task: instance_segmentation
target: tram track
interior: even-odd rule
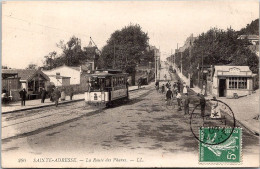
[[[86,107],[83,103],[82,106],[78,107],[78,104],[74,102],[69,105],[70,108],[67,110],[62,109],[58,110],[64,106],[57,107],[59,108],[53,109],[52,107],[48,107],[48,110],[40,111],[38,109],[30,110],[29,117],[25,115],[27,114],[20,115],[18,111],[13,114],[5,114],[12,117],[4,117],[8,120],[2,123],[2,139],[3,143],[7,142],[11,140],[36,134],[55,127],[72,122],[81,118],[85,116],[90,116],[99,113],[103,112],[106,108],[99,109],[101,108],[94,108],[90,106]],[[130,99],[130,103],[140,97],[147,95],[151,90],[145,89],[143,90],[136,90],[140,92],[131,92]],[[14,133],[7,133],[11,131]],[[93,109],[88,109],[91,107]]]

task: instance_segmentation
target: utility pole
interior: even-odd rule
[[[174,69],[178,70],[176,68],[176,55],[177,55],[179,51],[178,50],[178,42],[177,44],[177,52],[174,56]]]
[[[113,69],[115,69],[115,40],[114,42],[114,49],[113,62]]]
[[[172,52],[172,48],[171,50],[171,66],[173,66],[173,59]]]
[[[156,53],[156,49],[154,49],[154,53],[155,61],[155,82],[157,82],[157,65],[156,67],[157,64],[156,62],[157,60],[156,56],[157,58]]]
[[[183,67],[182,69],[182,64],[183,52],[181,52],[181,76],[183,71],[182,72]]]

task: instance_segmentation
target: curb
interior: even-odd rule
[[[39,106],[31,107],[20,109],[14,110],[3,112],[2,113],[2,114],[6,114],[11,113],[22,111],[31,110],[41,108],[53,106],[55,106],[55,104],[49,104],[47,105],[43,105]],[[81,101],[85,100],[83,99],[79,99],[75,100],[62,102],[59,102],[59,106],[61,104],[65,104]],[[135,91],[139,90],[138,87],[137,89],[129,90],[129,92]],[[144,89],[146,87],[141,87],[140,89]]]
[[[23,111],[35,109],[46,107],[55,106],[54,102],[53,104],[44,105],[35,107],[24,108],[22,109],[15,110],[4,112],[2,112],[2,114],[6,114],[20,111]],[[59,106],[61,104],[64,104],[76,102],[84,100],[85,99],[79,99],[70,101],[63,102],[59,102]]]

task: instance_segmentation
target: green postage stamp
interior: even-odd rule
[[[242,133],[241,128],[206,128],[202,127],[199,131],[200,140],[199,147],[199,162],[228,163],[241,163]]]

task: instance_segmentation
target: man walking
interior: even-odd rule
[[[57,108],[59,99],[61,96],[61,92],[57,89],[59,88],[56,88],[53,93],[53,98],[55,102],[55,105]]]
[[[24,87],[23,90],[22,90],[19,92],[21,100],[21,106],[25,106],[25,102],[27,94],[26,90],[25,89]]]
[[[44,103],[47,93],[47,91],[45,89],[44,87],[41,93],[41,103]]]
[[[189,95],[185,95],[184,102],[184,115],[189,114],[189,106],[190,100],[188,96]]]

